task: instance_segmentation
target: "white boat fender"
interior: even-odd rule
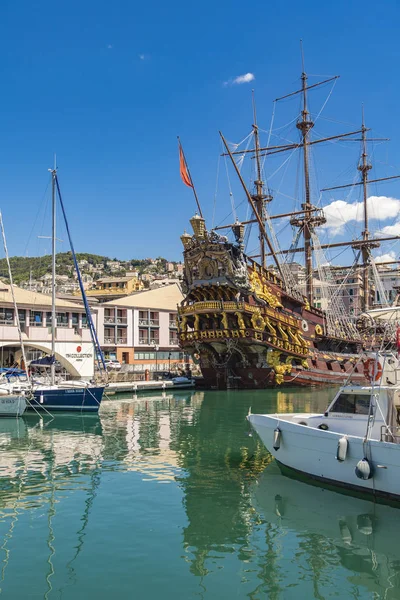
[[[350,530],[345,521],[341,520],[340,522],[339,520],[339,526],[342,539],[345,544],[351,544],[353,540]]]
[[[282,497],[278,494],[275,497],[275,513],[278,517],[282,517],[284,514],[284,510],[283,501]]]
[[[372,470],[369,462],[367,458],[362,458],[357,464],[355,470],[356,475],[359,479],[366,480],[370,479],[372,476]]]
[[[278,426],[274,431],[273,445],[273,449],[277,451],[278,450],[279,450],[281,442],[281,431]]]
[[[44,399],[43,394],[42,392],[40,395],[40,404],[43,404],[44,403]]]
[[[346,436],[342,436],[338,441],[336,459],[341,462],[345,461],[347,455],[348,447],[348,440]]]
[[[373,532],[373,524],[370,515],[367,514],[357,515],[357,528],[362,534],[367,535],[371,535]]]

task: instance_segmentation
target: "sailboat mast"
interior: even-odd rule
[[[361,161],[358,168],[362,175],[363,196],[364,218],[364,230],[362,233],[364,244],[361,249],[362,257],[362,265],[363,287],[364,295],[362,303],[362,310],[365,311],[369,309],[369,246],[368,242],[369,238],[368,221],[368,208],[367,204],[368,196],[368,172],[372,167],[371,163],[368,161],[367,146],[367,140],[366,135],[367,129],[364,122],[364,111],[363,109],[362,118],[362,126],[361,130],[362,136],[362,152]]]
[[[51,385],[55,385],[55,352],[56,330],[56,175],[57,171],[56,162],[52,171],[51,170],[52,178],[52,312],[51,341],[51,352],[52,356],[51,371]]]
[[[255,203],[256,209],[262,223],[265,221],[265,214],[264,205],[266,199],[268,201],[272,199],[269,195],[265,195],[263,187],[264,183],[262,179],[262,173],[260,157],[260,152],[259,133],[258,129],[254,89],[252,93],[253,115],[254,122],[253,127],[253,132],[255,144],[255,153],[257,177],[254,183],[256,192],[252,197]],[[260,251],[261,263],[264,268],[266,267],[265,237],[260,224],[259,226],[259,231]]]
[[[305,201],[301,208],[304,210],[303,224],[304,246],[304,254],[306,274],[306,296],[310,305],[313,305],[313,281],[311,237],[312,227],[312,206],[310,200],[309,152],[309,133],[314,125],[310,118],[307,106],[307,75],[305,72],[303,50],[302,48],[302,73],[301,77],[302,83],[302,88],[303,106],[301,120],[297,123],[297,127],[300,131],[302,136],[303,158],[305,197]]]

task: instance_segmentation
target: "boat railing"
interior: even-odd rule
[[[386,425],[381,425],[380,441],[385,442],[391,442],[393,443],[400,444],[400,426],[390,427]]]

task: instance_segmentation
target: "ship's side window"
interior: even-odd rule
[[[342,393],[337,399],[334,405],[331,410],[331,412],[343,413],[360,414],[368,414],[369,410],[370,400],[370,394],[354,394]]]

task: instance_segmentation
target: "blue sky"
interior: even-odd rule
[[[3,211],[10,253],[34,255],[45,252],[50,244],[36,238],[51,228],[46,219],[48,170],[57,151],[59,175],[76,249],[123,258],[163,255],[176,261],[182,256],[179,237],[196,208],[190,191],[179,179],[176,135],[180,134],[208,224],[212,220],[221,129],[230,141],[240,141],[251,130],[251,88],[255,89],[260,127],[269,128],[273,98],[297,88],[301,69],[298,39],[303,38],[307,72],[317,75],[342,75],[322,114],[347,124],[319,120],[318,133],[333,134],[359,125],[362,101],[374,134],[392,138],[392,142],[376,148],[377,177],[400,173],[400,125],[397,117],[399,88],[398,69],[400,50],[397,40],[400,8],[395,2],[336,3],[257,1],[247,4],[236,1],[171,2],[89,1],[36,2],[3,0],[0,10],[1,101],[0,122],[0,205]],[[357,159],[357,144],[350,146],[330,147],[315,153],[319,186],[352,180]],[[295,160],[284,181],[274,179],[271,183],[287,194],[276,198],[272,213],[290,208],[297,173]],[[230,213],[229,191],[221,162],[216,224]],[[280,127],[296,116],[297,100],[278,109],[275,124]],[[399,182],[370,193],[400,199]],[[328,86],[313,96],[311,109],[317,113],[330,91]],[[246,72],[255,75],[251,83],[225,85]],[[381,213],[382,228],[397,222],[391,205],[390,219]],[[323,239],[342,238],[345,232],[331,230],[322,234]],[[237,186],[233,195],[238,205],[244,198]],[[327,203],[343,198],[343,194],[323,199]],[[278,167],[271,161],[266,173]],[[358,193],[345,202],[359,200]],[[289,242],[287,229],[281,239]]]

